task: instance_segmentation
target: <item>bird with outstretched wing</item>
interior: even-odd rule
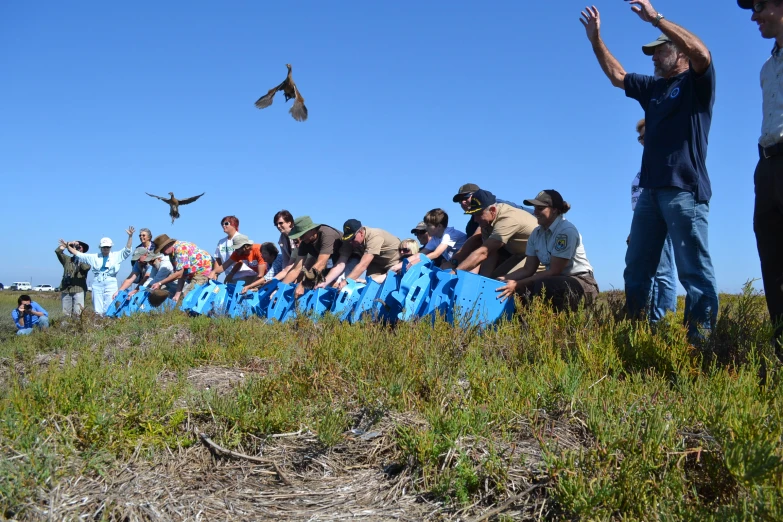
[[[308,111],[304,103],[304,99],[298,89],[292,78],[292,65],[286,64],[288,71],[287,77],[283,82],[269,90],[265,95],[260,98],[255,102],[255,106],[260,109],[266,108],[272,104],[275,93],[281,90],[284,94],[286,102],[293,98],[294,102],[289,112],[295,120],[302,122],[306,120],[308,116]]]
[[[148,195],[161,200],[169,205],[171,220],[172,218],[172,225],[176,219],[180,217],[179,208],[180,205],[186,205],[195,201],[205,194],[205,193],[192,197],[184,199],[178,199],[175,197],[173,192],[169,192],[170,198],[166,198],[144,192]]]

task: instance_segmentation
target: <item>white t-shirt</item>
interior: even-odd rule
[[[631,189],[632,201],[632,210],[635,210],[636,205],[641,194],[643,190],[640,186],[640,172],[636,174],[636,175],[632,183]]]
[[[214,255],[215,259],[220,259],[221,265],[225,265],[226,262],[230,257],[234,251],[233,240],[227,237],[220,240],[218,244]],[[257,277],[257,272],[253,270],[246,264],[242,262],[242,266],[235,275],[235,279],[254,277]]]
[[[150,265],[151,273],[150,271],[150,276],[145,285],[146,287],[159,282],[171,275],[174,271],[170,260],[168,256],[162,256],[160,266],[157,270],[154,266]],[[177,281],[175,280],[166,285],[172,287],[176,286]]]
[[[446,227],[443,236],[439,238],[433,236],[424,248],[430,251],[434,251],[442,242],[448,245],[448,247],[442,255],[446,260],[450,260],[454,253],[460,250],[466,241],[468,236],[463,232],[451,227]]]

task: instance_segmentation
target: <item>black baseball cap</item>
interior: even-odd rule
[[[757,0],[738,0],[737,2],[739,7],[743,9],[752,9],[754,4],[757,3]]]
[[[526,200],[523,203],[528,206],[539,206],[552,207],[558,209],[562,209],[564,201],[560,193],[555,190],[551,189],[541,191],[534,199]]]
[[[465,199],[466,196],[480,190],[480,187],[477,185],[472,183],[468,183],[460,186],[457,194],[453,198],[453,202],[460,202]]]
[[[362,228],[362,224],[359,220],[355,219],[349,219],[344,223],[342,240],[349,240],[353,238],[358,231]]]
[[[426,224],[422,221],[417,224],[412,230],[411,228],[411,233],[415,235],[422,232],[426,232],[427,228]]]
[[[666,35],[662,34],[654,41],[642,46],[642,50],[645,55],[649,56],[653,56],[655,52],[655,48],[659,46],[667,43],[671,43],[671,39]]]
[[[497,202],[496,197],[491,192],[481,189],[472,193],[472,196],[468,210],[465,211],[465,214],[474,214],[487,208]]]

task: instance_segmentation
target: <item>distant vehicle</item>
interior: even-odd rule
[[[24,291],[28,291],[32,290],[31,284],[28,282],[13,282],[10,288],[11,290]]]
[[[46,284],[40,284],[42,285],[38,285],[32,289],[33,291],[40,292],[53,292],[54,288],[50,285]]]

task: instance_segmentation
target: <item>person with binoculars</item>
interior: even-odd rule
[[[30,296],[25,294],[18,297],[18,307],[12,311],[12,318],[17,329],[17,335],[28,335],[33,332],[34,328],[44,329],[49,327],[48,312],[37,303],[32,301]]]
[[[136,228],[131,226],[125,231],[128,236],[125,248],[112,252],[113,241],[107,237],[100,239],[100,254],[86,254],[73,247],[71,242],[66,242],[60,238],[60,246],[67,249],[70,254],[77,262],[89,264],[93,276],[92,285],[92,297],[94,312],[101,316],[105,315],[112,301],[111,297],[117,289],[116,275],[122,262],[131,255],[132,238]]]
[[[79,253],[85,253],[89,250],[89,245],[81,241],[71,241],[67,246],[59,245],[55,251],[58,259],[63,267],[63,275],[60,286],[61,293],[62,311],[64,315],[68,317],[80,315],[84,307],[84,297],[87,290],[87,277],[91,267],[89,263],[79,261],[75,257],[71,257],[65,254],[64,250],[69,246]]]

